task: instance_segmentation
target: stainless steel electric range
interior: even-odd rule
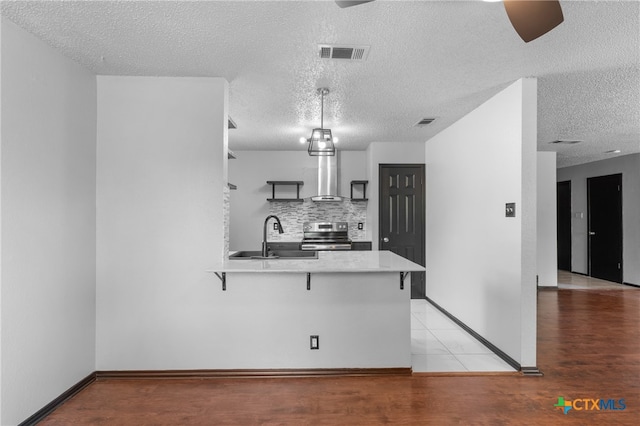
[[[352,243],[348,236],[348,222],[305,222],[303,225],[303,239],[301,245],[301,250],[315,250],[319,251],[338,250],[352,250]]]

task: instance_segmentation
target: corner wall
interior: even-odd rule
[[[10,22],[2,19],[2,35],[1,226],[2,243],[1,272],[1,379],[2,425],[19,424],[95,370],[95,273],[96,78],[93,74]]]
[[[537,265],[538,287],[557,287],[557,212],[556,181],[556,152],[537,152],[537,159]]]
[[[536,79],[520,79],[426,143],[426,190],[427,220],[426,295],[525,367],[536,366],[536,282]],[[516,202],[516,218],[505,217],[505,203]]]
[[[220,78],[117,77],[99,76],[98,81],[97,173],[97,370],[140,369],[180,369],[215,368],[215,357],[208,348],[220,349],[212,336],[211,317],[219,318],[221,305],[215,301],[214,293],[219,289],[214,275],[205,272],[213,263],[226,257],[225,231],[228,218],[227,149],[228,83]]]
[[[587,210],[587,178],[622,173],[623,209],[623,281],[635,285],[640,285],[640,154],[630,154],[611,159],[558,169],[557,174],[557,182],[571,181],[572,240],[572,271],[585,274],[589,274],[588,263],[588,233]]]

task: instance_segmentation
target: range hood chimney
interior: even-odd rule
[[[333,156],[318,156],[318,190],[317,195],[312,197],[312,201],[323,202],[329,201],[338,202],[343,200],[338,194],[337,188],[338,184],[338,166],[337,164],[338,152],[336,149],[336,154]]]

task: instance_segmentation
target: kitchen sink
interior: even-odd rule
[[[257,259],[317,259],[318,257],[317,251],[289,250],[277,250],[269,251],[269,258],[263,258],[261,251],[257,251],[239,251],[229,256],[229,259],[247,259],[245,260]]]

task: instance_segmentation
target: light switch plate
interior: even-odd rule
[[[505,214],[506,217],[515,217],[516,215],[516,204],[514,203],[506,203],[506,207]]]

